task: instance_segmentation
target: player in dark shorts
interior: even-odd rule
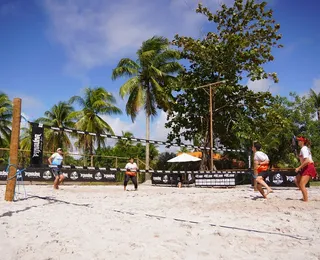
[[[257,189],[266,200],[267,196],[267,195],[274,191],[265,183],[265,178],[269,175],[267,171],[269,167],[269,159],[267,155],[261,151],[260,152],[261,147],[261,143],[255,142],[251,150],[255,153],[254,158],[254,169],[253,178],[256,180],[257,184]],[[264,192],[263,187],[267,189],[266,193]]]

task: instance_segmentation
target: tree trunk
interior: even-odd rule
[[[95,166],[93,164],[93,139],[94,138],[90,137],[90,161],[91,167]]]
[[[320,121],[320,108],[318,109],[317,110],[318,121]]]
[[[150,138],[150,116],[146,114],[146,139],[149,140]],[[146,170],[149,170],[149,158],[150,154],[149,147],[149,143],[146,143],[146,159],[145,157]],[[150,180],[151,178],[151,177],[150,173],[146,173],[145,178],[145,180]]]
[[[202,160],[200,164],[200,170],[207,170],[209,169],[210,159],[210,155],[209,157],[210,151],[206,149],[205,149],[203,150],[202,151]],[[206,147],[209,145],[210,134],[208,133],[211,131],[207,131],[206,138],[205,142],[204,142],[203,146]]]

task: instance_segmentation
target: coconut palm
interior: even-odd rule
[[[74,109],[71,105],[65,102],[60,102],[56,105],[55,105],[49,110],[44,113],[45,117],[37,118],[36,122],[56,127],[62,127],[73,128],[75,124],[74,119],[72,113]],[[48,150],[55,151],[59,147],[65,148],[72,149],[72,144],[69,137],[67,133],[63,131],[58,131],[47,130],[45,133],[45,148]]]
[[[22,127],[21,130],[20,139],[20,143],[19,145],[21,150],[20,153],[20,161],[21,165],[25,166],[30,160],[29,161],[31,146],[32,139],[31,141],[32,131],[32,127],[30,126],[28,127]]]
[[[169,41],[165,38],[155,36],[142,43],[141,47],[137,52],[137,61],[128,58],[124,58],[120,60],[117,66],[113,71],[112,78],[114,80],[120,77],[128,76],[130,79],[121,86],[119,93],[122,98],[128,95],[128,100],[126,106],[126,113],[131,116],[132,121],[134,121],[139,111],[143,108],[146,115],[146,139],[150,139],[150,117],[153,117],[157,115],[157,107],[166,111],[170,108],[171,92],[168,87],[169,83],[175,80],[174,75],[183,69],[183,68],[176,60],[180,58],[179,52],[175,50],[169,49]],[[146,169],[149,169],[149,145],[147,142],[146,147]]]
[[[119,148],[125,149],[131,146],[132,146],[133,142],[132,140],[126,139],[121,139],[117,141],[116,146],[121,147]],[[132,133],[128,131],[122,131],[122,137],[127,138],[133,138],[133,133]]]
[[[318,94],[312,89],[310,89],[310,97],[312,100],[316,109],[317,113],[318,120],[320,121],[320,91]]]
[[[31,150],[31,145],[32,139],[31,141],[32,130],[31,126],[29,127],[23,127],[21,128],[20,143],[20,149],[25,150]]]
[[[12,117],[12,103],[9,99],[7,95],[4,93],[0,93],[0,147],[8,147],[10,142],[11,131]]]
[[[77,129],[78,129],[99,134],[104,134],[109,133],[114,134],[113,130],[109,124],[100,116],[104,115],[108,115],[121,114],[121,110],[115,106],[116,101],[113,95],[100,86],[96,88],[85,88],[84,93],[84,97],[76,96],[71,97],[69,101],[71,104],[75,102],[82,108],[80,111],[76,111],[71,114],[76,117],[77,121],[75,125]],[[77,144],[77,146],[87,152],[93,153],[94,144],[96,143],[98,148],[105,147],[105,139],[99,135],[94,136],[90,135],[80,135]]]

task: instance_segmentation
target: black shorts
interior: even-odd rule
[[[260,172],[258,175],[252,174],[253,178],[255,179],[259,176],[263,178],[264,179],[269,176],[269,172],[267,171],[263,171],[265,172]]]
[[[53,167],[55,168],[51,168],[52,174],[53,172],[54,177],[61,175],[62,175],[62,174],[59,167]]]

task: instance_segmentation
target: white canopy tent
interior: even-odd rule
[[[181,163],[201,161],[201,159],[193,156],[186,153],[183,153],[179,155],[167,161],[167,162],[174,163]],[[192,178],[190,174],[189,174],[187,178],[187,174],[185,172],[185,179],[187,179],[189,185],[189,182]]]
[[[186,153],[183,153],[167,161],[168,162],[172,163],[175,162],[190,162],[199,161],[202,159],[193,156]]]

